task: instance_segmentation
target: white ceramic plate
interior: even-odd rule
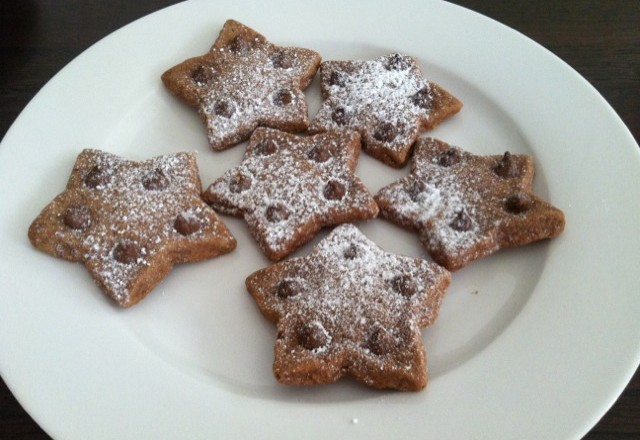
[[[619,395],[638,364],[640,352],[640,280],[639,276],[640,153],[630,133],[600,95],[569,67],[540,46],[496,22],[450,4],[419,1],[364,3],[231,0],[181,4],[148,16],[116,32],[86,51],[49,82],[19,117],[0,146],[0,308],[0,363],[2,375],[21,403],[52,437],[69,439],[220,438],[578,438],[594,425]],[[426,391],[414,394],[375,391],[348,380],[329,386],[302,389],[278,385],[270,374],[275,328],[263,318],[242,285],[246,275],[268,264],[239,220],[224,217],[240,244],[234,253],[208,262],[178,267],[150,296],[130,310],[119,310],[96,288],[84,268],[32,250],[25,233],[32,219],[63,188],[77,153],[84,147],[100,148],[136,160],[180,150],[197,150],[204,185],[240,160],[245,145],[220,153],[209,151],[199,117],[165,90],[158,77],[167,68],[185,58],[207,52],[226,18],[236,18],[265,34],[274,43],[314,48],[326,59],[369,58],[395,51],[416,55],[426,76],[449,89],[466,104],[462,111],[430,134],[477,153],[524,152],[534,154],[537,166],[536,191],[566,212],[567,230],[555,240],[498,253],[456,272],[437,325],[424,331],[431,379]],[[415,237],[379,219],[360,226],[364,233],[388,251],[425,256]],[[363,155],[357,170],[372,191],[408,172],[393,170]],[[320,102],[317,81],[309,90],[312,117]],[[295,254],[306,255],[313,243]]]

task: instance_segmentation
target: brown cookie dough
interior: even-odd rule
[[[377,215],[378,209],[372,196],[355,173],[360,147],[360,137],[355,131],[334,131],[311,136],[299,136],[267,128],[258,128],[252,136],[242,163],[214,181],[203,194],[203,199],[220,212],[245,218],[251,233],[269,259],[280,260],[308,241],[324,226],[370,219]]]
[[[426,357],[420,329],[432,324],[436,319],[444,293],[450,282],[450,273],[437,265],[421,259],[394,255],[384,251],[369,240],[353,225],[341,225],[317,245],[309,256],[287,260],[256,272],[247,278],[246,285],[264,316],[277,325],[277,337],[273,370],[277,380],[286,384],[309,385],[335,382],[347,374],[372,387],[414,391],[424,388],[427,382]]]
[[[519,246],[543,239],[555,237],[563,231],[565,222],[564,213],[532,193],[534,165],[532,156],[505,153],[495,156],[478,156],[435,139],[425,138],[417,142],[409,175],[381,189],[375,196],[382,216],[397,224],[419,233],[421,242],[434,260],[450,270],[457,270],[472,261],[504,248]]]
[[[162,76],[162,81],[170,91],[197,109],[206,126],[210,145],[213,150],[223,150],[249,138],[254,129],[260,125],[293,132],[306,130],[308,123],[308,110],[303,90],[311,83],[320,63],[320,56],[316,52],[301,48],[277,46],[268,42],[264,36],[234,20],[228,20],[210,51],[202,56],[189,59],[167,70]]]
[[[439,85],[425,79],[413,57],[397,54],[392,54],[368,61],[326,61],[321,64],[320,70],[322,94],[325,99],[319,111],[310,124],[309,132],[314,133],[337,128],[347,128],[355,130],[361,134],[364,151],[391,166],[402,167],[408,160],[414,143],[422,131],[432,128],[461,109],[462,103]]]
[[[128,307],[135,304],[147,295],[168,273],[175,264],[208,259],[235,249],[236,241],[214,212],[200,197],[201,185],[194,153],[180,153],[157,157],[141,162],[133,162],[105,152],[87,149],[78,156],[65,190],[46,206],[30,226],[28,233],[30,241],[37,249],[66,260],[83,263],[99,286],[121,306]]]

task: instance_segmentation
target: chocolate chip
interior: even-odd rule
[[[343,255],[345,259],[352,260],[356,258],[358,256],[359,252],[357,245],[353,243],[352,243],[344,250]]]
[[[265,213],[266,219],[270,222],[275,223],[283,221],[288,219],[290,214],[288,209],[282,202],[277,204],[271,205],[266,209]]]
[[[96,164],[87,174],[84,179],[84,184],[89,188],[97,188],[101,186],[107,185],[111,180],[111,175],[108,171],[101,167]]]
[[[501,177],[506,178],[512,178],[517,177],[520,173],[518,168],[509,151],[506,151],[500,161],[495,165],[493,169],[496,174]]]
[[[327,161],[332,157],[332,153],[330,148],[325,144],[315,145],[308,151],[307,157],[311,160],[318,163],[323,163]]]
[[[372,333],[369,337],[367,345],[371,352],[378,356],[387,354],[394,350],[396,343],[395,339],[392,333],[381,327],[377,327]]]
[[[373,137],[377,140],[381,142],[390,142],[394,140],[398,135],[398,131],[396,127],[392,124],[387,122],[384,122],[379,125],[373,133]]]
[[[137,261],[141,253],[139,245],[134,242],[130,241],[122,241],[116,245],[112,252],[113,258],[117,261],[124,264],[129,264],[133,263]]]
[[[186,214],[179,214],[176,218],[174,222],[174,227],[177,232],[183,236],[187,236],[192,234],[199,230],[201,226],[199,221],[195,216]]]
[[[285,89],[278,91],[274,96],[273,100],[275,105],[281,106],[285,106],[291,103],[292,102],[294,97],[291,91],[286,89]]]
[[[300,293],[300,283],[296,280],[287,278],[283,280],[277,285],[276,290],[276,295],[281,298],[289,298],[294,296]]]
[[[441,166],[445,167],[449,167],[458,163],[462,159],[461,154],[459,150],[453,148],[449,148],[449,149],[440,154],[438,158],[437,163]]]
[[[405,57],[399,54],[395,53],[387,57],[385,65],[386,70],[405,70],[409,68],[410,64],[409,60]]]
[[[216,115],[226,118],[230,118],[235,112],[235,109],[233,105],[227,101],[221,100],[217,100],[214,105],[213,110]]]
[[[330,341],[330,337],[320,322],[313,322],[312,323],[300,325],[297,329],[296,335],[298,343],[307,350],[316,350],[326,346]]]
[[[63,223],[68,227],[75,230],[85,230],[90,226],[92,222],[91,213],[88,207],[81,205],[74,205],[76,206],[71,206],[64,212],[63,217]]]
[[[329,81],[329,85],[333,86],[344,87],[346,83],[348,76],[343,72],[336,71],[332,71],[330,75]]]
[[[274,154],[277,150],[277,146],[275,142],[271,140],[265,140],[259,142],[254,146],[253,150],[258,154],[264,156],[268,156]]]
[[[270,58],[273,66],[277,68],[284,69],[288,69],[293,67],[294,61],[292,55],[284,51],[278,51],[273,53]]]
[[[417,202],[419,199],[421,194],[425,192],[426,188],[426,184],[424,182],[417,180],[413,180],[408,182],[405,186],[405,190],[408,194],[410,198],[413,202]]]
[[[346,125],[349,121],[350,120],[350,116],[346,109],[343,107],[338,107],[333,110],[331,118],[338,125],[342,126]]]
[[[330,180],[325,186],[323,192],[324,197],[328,200],[339,200],[343,198],[346,192],[345,186],[341,183],[334,180]]]
[[[464,210],[461,210],[456,213],[456,215],[452,221],[449,225],[454,230],[462,232],[470,230],[472,226],[472,220],[469,216]]]
[[[432,110],[433,100],[431,95],[431,91],[429,87],[425,87],[414,94],[411,98],[412,103],[416,106],[421,108],[425,110]]]
[[[144,188],[148,190],[155,191],[162,190],[168,187],[170,182],[168,177],[165,174],[160,168],[156,168],[151,172],[146,175],[143,179],[142,184]]]
[[[534,201],[533,197],[529,194],[523,192],[519,192],[507,198],[505,201],[504,207],[507,212],[514,214],[520,214],[530,210],[533,207]]]
[[[409,298],[415,295],[417,289],[413,280],[409,275],[403,274],[397,276],[391,280],[392,289],[396,292],[405,297],[405,298]]]
[[[241,36],[237,35],[227,44],[227,48],[232,52],[239,55],[243,54],[248,51],[253,47],[252,43],[242,38]]]
[[[193,70],[191,74],[192,79],[196,85],[201,86],[205,85],[211,81],[212,77],[212,72],[210,69],[200,65]]]
[[[247,190],[251,187],[252,183],[252,179],[244,174],[238,172],[230,179],[229,184],[229,190],[233,193],[240,193]]]

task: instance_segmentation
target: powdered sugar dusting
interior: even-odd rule
[[[480,233],[481,223],[477,220],[482,213],[475,208],[481,202],[482,196],[475,188],[480,188],[481,179],[479,175],[472,174],[463,180],[455,170],[456,166],[446,167],[438,163],[439,155],[434,153],[427,159],[421,160],[423,152],[417,152],[412,173],[406,177],[381,189],[376,196],[377,200],[385,205],[385,211],[403,225],[416,229],[426,228],[429,232],[421,237],[428,243],[427,247],[441,249],[447,253],[457,253],[487,239]],[[460,212],[472,219],[468,228],[458,229],[451,226]]]
[[[294,272],[297,277],[305,280],[305,294],[296,297],[293,301],[299,306],[292,310],[289,302],[281,302],[281,314],[296,313],[300,316],[322,314],[321,321],[335,326],[350,313],[356,318],[348,327],[372,324],[388,313],[401,314],[423,299],[418,295],[409,300],[401,295],[392,292],[391,282],[396,277],[403,274],[409,276],[416,284],[416,289],[419,293],[427,290],[427,284],[439,270],[429,263],[407,257],[401,257],[385,252],[368,239],[353,225],[343,225],[338,227],[326,238],[320,242],[309,257],[299,261],[299,265]],[[422,310],[421,313],[430,314],[431,310]]]
[[[289,121],[307,125],[307,111],[306,100],[299,83],[300,65],[309,60],[298,60],[298,53],[292,51],[291,56],[296,68],[274,68],[272,60],[273,46],[268,44],[259,46],[240,57],[222,48],[217,49],[216,64],[205,68],[213,70],[212,80],[208,87],[209,93],[203,97],[200,110],[206,122],[210,145],[222,145],[231,142],[239,142],[239,138],[248,136],[255,127],[277,121]],[[229,106],[226,112],[219,111],[219,105]]]
[[[319,316],[320,321],[332,328],[346,327],[346,332],[360,332],[387,319],[386,315],[393,315],[398,318],[405,313],[413,314],[411,309],[422,299],[419,295],[408,299],[393,290],[391,283],[398,275],[408,275],[416,284],[416,290],[423,293],[426,289],[426,284],[434,274],[433,268],[426,263],[419,264],[414,260],[408,259],[412,264],[392,254],[387,253],[376,246],[351,225],[343,225],[337,229],[317,246],[310,257],[296,270],[296,275],[306,281],[306,293],[293,300],[297,306],[293,309],[287,304],[281,304],[288,314],[297,314],[301,317],[310,316]],[[427,308],[420,313],[429,314],[433,312]],[[350,337],[342,336],[348,341],[353,341]]]
[[[429,225],[430,233],[427,238],[432,245],[443,248],[450,252],[456,252],[462,249],[472,246],[481,239],[478,234],[479,229],[477,222],[472,223],[470,229],[461,231],[452,228],[451,224],[461,211],[474,218],[478,216],[473,206],[478,198],[478,194],[473,191],[469,192],[461,186],[455,176],[442,174],[435,166],[427,177],[418,173],[404,179],[399,183],[390,185],[380,190],[376,197],[394,201],[393,209],[394,216],[401,218],[401,222],[408,225]],[[418,194],[411,194],[409,189],[416,182],[424,182],[424,186]]]
[[[428,105],[420,106],[416,104],[415,96],[420,92],[426,104],[434,98],[431,83],[423,78],[414,60],[410,57],[394,54],[369,61],[356,61],[348,62],[328,61],[322,63],[321,68],[323,91],[326,99],[316,117],[311,124],[310,130],[323,130],[341,127],[347,127],[361,131],[365,139],[375,141],[375,130],[383,123],[391,123],[398,131],[397,136],[387,143],[388,148],[396,151],[407,147],[417,136],[420,120],[426,120],[431,116]],[[388,64],[393,63],[394,57],[400,60],[395,68],[390,68]],[[343,112],[344,118],[336,117],[336,111]]]
[[[413,345],[420,340],[419,328],[429,325],[435,320],[449,277],[448,272],[435,264],[420,259],[398,256],[385,252],[368,239],[354,225],[341,225],[317,245],[308,257],[289,260],[264,270],[280,274],[266,285],[254,285],[251,280],[261,272],[250,276],[248,286],[258,301],[260,308],[269,316],[275,316],[281,336],[277,344],[285,344],[278,353],[286,354],[287,362],[301,362],[309,356],[321,356],[329,362],[336,362],[339,367],[349,365],[358,370],[366,363],[372,368],[396,371],[415,369],[416,356],[422,356],[422,345]],[[300,336],[296,333],[305,322],[319,322],[329,337],[320,339],[324,342],[322,351],[299,349]],[[292,280],[293,284],[283,296],[278,289],[282,280]]]
[[[330,133],[309,137],[300,137],[269,129],[258,129],[254,134],[244,159],[240,165],[228,171],[211,185],[204,194],[204,198],[218,210],[234,215],[243,215],[253,235],[268,255],[277,255],[277,260],[308,239],[323,226],[342,222],[348,219],[355,221],[374,217],[377,213],[377,208],[371,195],[354,172],[358,151],[357,134],[350,132]],[[312,153],[319,148],[327,152],[328,156],[324,161],[313,160]],[[332,198],[330,193],[331,185],[344,191]],[[275,150],[267,154],[261,149],[266,144]],[[239,188],[238,182],[242,182],[247,188]]]
[[[525,155],[513,155],[507,152],[503,155],[487,156],[475,155],[436,139],[426,138],[416,142],[411,173],[407,176],[381,189],[375,197],[384,216],[401,225],[419,232],[421,240],[434,259],[451,270],[458,269],[467,263],[504,247],[516,246],[558,234],[564,224],[563,214],[555,208],[531,194],[531,186],[534,172],[533,159]]]
[[[99,285],[121,305],[130,305],[132,289],[136,289],[135,281],[151,270],[167,273],[174,263],[189,260],[189,251],[182,249],[180,255],[172,256],[171,252],[185,243],[207,243],[211,251],[219,253],[227,246],[229,251],[236,244],[215,214],[200,198],[201,189],[194,153],[180,153],[157,157],[143,162],[134,162],[97,150],[84,150],[78,157],[65,192],[53,201],[34,222],[32,229],[45,234],[52,220],[57,227],[51,238],[61,257],[84,262]],[[70,209],[80,207],[91,217],[87,227],[70,227],[66,217]],[[50,240],[45,236],[38,236],[37,242]],[[216,245],[219,240],[226,245]]]
[[[307,129],[308,119],[306,99],[302,90],[308,86],[317,71],[321,59],[319,54],[308,49],[293,47],[282,47],[269,43],[264,36],[234,20],[227,20],[218,38],[209,52],[201,56],[188,59],[165,72],[162,76],[165,85],[173,92],[198,109],[201,117],[207,126],[208,140],[214,150],[226,149],[248,138],[257,126],[268,126],[295,132]]]

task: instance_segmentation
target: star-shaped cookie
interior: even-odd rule
[[[79,154],[64,192],[47,205],[30,226],[28,233],[30,240],[36,248],[59,258],[84,264],[98,285],[121,306],[129,307],[141,300],[164,278],[175,264],[208,259],[235,249],[236,241],[214,212],[200,197],[201,185],[194,153],[180,153],[156,157],[142,162],[129,161],[112,154],[88,148]]]
[[[410,391],[420,390],[427,385],[426,357],[420,329],[431,325],[436,319],[444,293],[450,282],[450,273],[438,265],[418,258],[399,256],[385,252],[368,239],[354,225],[340,225],[318,244],[308,256],[286,260],[254,273],[247,278],[246,285],[264,316],[278,326],[273,369],[277,381],[287,384],[309,385],[335,382],[345,375],[350,375],[370,386]]]
[[[282,47],[269,43],[264,36],[234,20],[227,20],[209,53],[189,59],[167,70],[162,76],[162,80],[169,90],[197,109],[206,126],[210,145],[215,150],[223,150],[247,139],[257,126],[266,126],[292,132],[307,130],[308,116],[306,99],[302,90],[308,86],[316,73],[321,59],[318,53],[304,48]]]
[[[413,144],[423,130],[431,129],[461,109],[462,103],[439,85],[424,78],[414,58],[396,53],[368,61],[325,61],[320,65],[321,88],[324,99],[320,110],[310,124],[309,132],[314,133],[337,128],[347,128],[357,130],[362,136],[363,149],[372,156],[394,167],[401,167],[408,161]]]
[[[370,219],[377,215],[378,207],[362,181],[354,174],[360,150],[360,138],[358,133],[344,130],[324,133],[310,137],[294,135],[269,128],[258,128],[252,136],[241,164],[230,170],[210,185],[203,195],[203,199],[220,212],[245,218],[251,233],[269,259],[276,261],[283,258],[308,241],[324,226]]]
[[[450,270],[457,270],[472,261],[504,248],[524,245],[534,241],[557,236],[564,230],[564,213],[532,193],[534,162],[531,156],[506,153],[494,156],[478,156],[433,138],[423,138],[417,142],[409,175],[381,189],[375,197],[382,215],[393,222],[419,233],[421,241],[434,260]]]

